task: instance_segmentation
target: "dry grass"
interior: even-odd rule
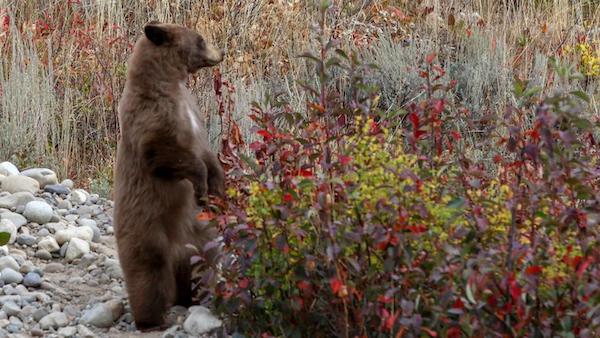
[[[224,77],[235,85],[233,115],[242,127],[245,137],[250,138],[250,124],[246,117],[251,103],[275,92],[284,92],[300,110],[305,102],[297,83],[298,78],[316,82],[307,63],[295,56],[314,46],[310,26],[316,19],[317,7],[311,1],[175,0],[157,0],[142,2],[135,0],[28,1],[0,0],[0,160],[11,158],[23,166],[44,164],[85,184],[108,187],[117,134],[116,109],[126,70],[126,59],[132,44],[146,22],[153,20],[176,22],[198,29],[229,52],[221,68]],[[419,63],[425,53],[436,50],[441,61],[459,82],[458,100],[477,110],[499,110],[509,99],[513,75],[529,78],[549,91],[557,85],[548,74],[547,59],[560,53],[562,47],[575,45],[578,38],[585,37],[597,48],[600,11],[595,0],[498,1],[434,0],[356,1],[336,1],[329,22],[330,32],[347,46],[361,51],[365,58],[378,64],[383,71],[373,75],[373,81],[381,85],[385,104],[391,109],[397,109],[420,93],[418,78],[406,70]],[[201,71],[191,82],[203,110],[209,116],[216,110],[212,84],[212,72]],[[216,119],[210,119],[211,138],[216,140],[219,127]],[[598,82],[596,77],[588,83],[587,92],[597,93]],[[423,16],[424,8],[433,6],[433,12]],[[597,94],[594,103],[598,113]]]

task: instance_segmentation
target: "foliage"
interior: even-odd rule
[[[456,82],[444,83],[445,69],[436,63],[435,53],[423,58],[418,75],[425,81],[421,98],[396,115],[380,110],[379,91],[365,81],[374,69],[339,48],[338,42],[325,34],[327,5],[323,7],[318,37],[320,49],[317,54],[302,54],[315,65],[317,82],[303,84],[308,97],[305,110],[296,110],[283,96],[272,96],[264,105],[254,105],[251,115],[257,140],[245,146],[232,119],[223,139],[221,157],[230,177],[229,197],[225,212],[212,220],[221,227],[224,244],[223,282],[216,289],[216,307],[229,317],[231,329],[248,336],[357,336],[436,337],[539,336],[592,337],[600,331],[600,247],[597,125],[585,114],[589,98],[583,92],[557,93],[538,101],[539,89],[515,77],[514,94],[517,102],[496,119],[488,121],[488,141],[495,142],[492,165],[469,159],[463,136],[454,126],[470,116],[464,108],[452,106],[451,95]],[[582,81],[572,68],[553,60],[554,73],[564,81]],[[220,79],[216,82],[220,99],[227,95]],[[349,88],[343,90],[339,80],[340,71]]]

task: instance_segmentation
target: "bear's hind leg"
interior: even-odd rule
[[[164,256],[168,253],[159,251],[154,248],[143,250],[143,255],[139,255],[130,261],[127,265],[133,267],[132,271],[126,271],[129,269],[124,269],[131,308],[133,313],[136,326],[140,331],[150,331],[156,329],[166,328],[165,317],[168,307],[171,306],[174,299],[175,281],[172,267],[167,257]]]
[[[177,260],[174,267],[176,288],[176,294],[175,305],[180,305],[186,307],[192,306],[192,293],[191,286],[192,268],[189,256],[185,255]]]

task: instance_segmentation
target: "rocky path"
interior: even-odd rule
[[[55,173],[47,169],[39,168],[20,171],[10,162],[1,162],[0,167],[0,232],[10,233],[10,239],[7,245],[0,247],[0,337],[188,337],[212,337],[221,323],[204,308],[200,307],[171,309],[170,316],[178,324],[164,332],[142,333],[136,332],[126,298],[121,268],[117,259],[112,223],[113,202],[74,187],[72,181],[66,180],[59,183]]]

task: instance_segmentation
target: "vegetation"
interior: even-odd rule
[[[228,199],[214,202],[214,210],[198,217],[221,228],[224,245],[223,281],[216,287],[214,305],[225,316],[231,331],[244,336],[486,337],[491,336],[592,337],[600,333],[600,216],[598,100],[600,56],[598,22],[600,10],[594,1],[343,1],[323,2],[225,0],[220,2],[150,1],[148,8],[133,1],[105,2],[0,2],[3,17],[0,113],[0,157],[13,156],[22,163],[49,162],[65,173],[100,187],[107,186],[116,137],[115,108],[124,77],[126,56],[141,25],[151,19],[180,22],[204,31],[229,51],[223,66],[211,74],[204,72],[190,80],[203,108],[212,141],[228,174]]]

